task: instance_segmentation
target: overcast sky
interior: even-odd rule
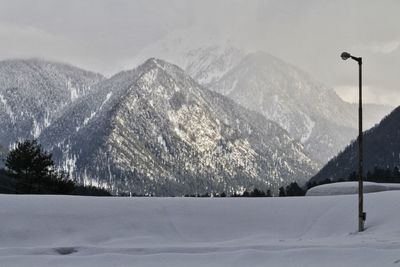
[[[370,102],[400,105],[399,83],[400,79],[400,1],[337,0],[333,1],[315,0],[304,1],[272,0],[86,0],[0,0],[0,59],[27,57],[36,57],[67,62],[87,69],[96,71],[109,75],[128,67],[123,64],[138,55],[141,49],[173,31],[184,29],[194,29],[200,36],[211,30],[222,35],[234,36],[245,44],[266,51],[307,71],[318,80],[335,89],[346,100],[355,101],[357,94],[357,66],[355,62],[343,62],[339,56],[342,51],[348,51],[364,58],[364,72],[365,100]]]

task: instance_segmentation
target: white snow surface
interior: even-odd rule
[[[134,198],[55,196],[0,195],[0,266],[396,266],[400,264],[400,191],[370,193],[365,196],[365,208],[367,213],[366,232],[357,233],[357,195],[316,197],[272,198],[243,199],[235,198]]]
[[[339,195],[358,194],[358,182],[337,182],[339,183],[334,183],[316,186],[308,190],[306,194],[308,196],[320,196],[335,195]],[[400,190],[400,184],[392,183],[381,183],[367,182],[363,182],[363,192],[368,193],[385,191],[394,190]]]

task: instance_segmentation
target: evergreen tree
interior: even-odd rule
[[[291,184],[286,187],[286,196],[303,196],[305,195],[305,191],[296,183],[298,182],[292,182]]]
[[[16,148],[9,153],[6,159],[5,164],[6,167],[10,176],[14,178],[16,182],[16,193],[39,193],[43,188],[44,181],[54,176],[54,164],[50,156],[52,155],[42,150],[41,146],[37,144],[36,140],[27,140],[17,144]]]
[[[250,194],[247,190],[243,192],[242,197],[250,197]]]
[[[258,190],[256,187],[251,194],[252,197],[265,197],[266,195],[264,191]]]
[[[8,175],[8,174],[4,169],[0,169],[0,193],[3,194],[14,194],[15,192],[15,179],[14,179]]]

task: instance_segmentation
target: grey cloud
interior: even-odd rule
[[[111,74],[123,68],[123,63],[136,56],[140,49],[169,33],[178,29],[193,28],[204,34],[212,32],[237,38],[245,45],[266,51],[306,70],[317,79],[334,88],[357,87],[356,64],[340,61],[339,54],[345,50],[364,57],[365,85],[376,95],[375,100],[394,105],[400,104],[400,100],[395,97],[385,98],[381,94],[393,95],[397,92],[398,76],[397,71],[400,67],[400,51],[396,43],[400,38],[400,25],[398,17],[400,2],[396,0],[373,1],[365,0],[340,0],[336,1],[318,0],[297,1],[291,0],[118,0],[35,0],[0,0],[0,37],[3,41],[0,45],[0,58],[23,56],[37,56],[64,61],[107,74]]]

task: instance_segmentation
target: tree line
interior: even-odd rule
[[[265,191],[255,188],[252,190],[246,190],[241,193],[228,194],[224,192],[220,193],[215,193],[193,194],[186,194],[185,197],[228,197],[239,198],[239,197],[243,198],[266,197],[274,197],[270,188]],[[297,182],[293,182],[288,185],[280,187],[278,197],[300,196],[304,196],[306,192],[306,189],[298,185]]]

